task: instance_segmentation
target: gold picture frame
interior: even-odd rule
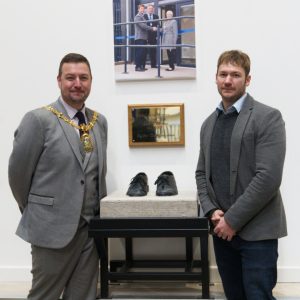
[[[184,106],[183,102],[178,104],[144,104],[128,105],[128,113],[129,147],[150,147],[173,146],[185,146],[184,116]]]

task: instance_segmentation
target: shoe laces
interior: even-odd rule
[[[132,178],[130,184],[132,186],[134,186],[138,184],[143,184],[141,185],[146,186],[146,182],[145,181],[142,177],[143,176],[136,176]]]
[[[167,184],[165,185],[169,184],[169,182],[167,176],[162,175],[160,176],[159,176],[155,182],[155,184],[160,185]]]

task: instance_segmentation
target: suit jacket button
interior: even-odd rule
[[[82,180],[79,182],[83,185],[84,184],[84,180]]]

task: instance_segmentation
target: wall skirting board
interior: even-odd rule
[[[32,266],[0,266],[0,282],[31,282],[31,275],[30,271]],[[300,267],[290,266],[292,267],[278,267],[278,282],[285,283],[296,283],[300,282]],[[216,266],[210,266],[210,280],[212,283],[216,283],[220,282],[220,278]]]
[[[300,269],[299,265],[298,267],[290,266],[292,267],[278,267],[278,274],[277,281],[279,283],[296,283],[300,282]],[[216,266],[210,266],[210,281],[213,283],[219,283],[220,281],[220,277]]]
[[[0,282],[23,282],[31,281],[31,266],[0,266]]]

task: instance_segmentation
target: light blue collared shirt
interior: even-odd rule
[[[236,110],[239,114],[241,110],[244,103],[245,99],[247,95],[247,93],[246,93],[236,101],[232,106],[228,107],[226,111],[225,112],[222,102],[222,100],[219,104],[217,108],[217,113],[219,114],[221,110],[224,114],[227,114],[233,112],[233,110]]]

